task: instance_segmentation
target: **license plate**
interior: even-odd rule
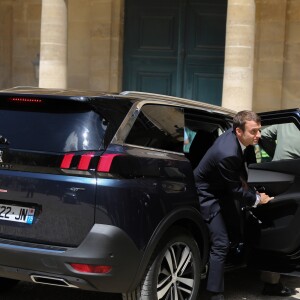
[[[10,221],[15,222],[31,224],[33,223],[33,220],[35,209],[31,208],[18,206],[3,204],[0,203],[0,220]]]

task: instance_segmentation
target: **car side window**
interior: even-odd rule
[[[183,111],[181,108],[164,105],[145,104],[142,108],[138,116],[125,141],[128,144],[165,150],[177,152],[183,152],[184,127],[184,120]]]
[[[300,131],[298,127],[292,122],[286,122],[288,123],[275,124],[264,126],[262,126],[261,137],[259,143],[256,147],[256,154],[257,162],[266,162],[282,160],[289,159],[295,159],[300,158]]]
[[[185,126],[184,131],[185,135],[184,146],[184,154],[189,160],[193,169],[198,165],[200,161],[204,156],[207,151],[212,145],[217,138],[219,136],[231,125],[225,121],[223,117],[215,113],[210,113],[203,111],[192,109],[185,109]]]

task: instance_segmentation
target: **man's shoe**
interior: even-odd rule
[[[278,296],[286,297],[287,296],[291,296],[293,293],[291,289],[285,286],[283,286],[283,284],[279,282],[280,283],[275,284],[265,283],[264,286],[262,293],[263,295]]]
[[[211,300],[225,300],[223,294],[221,293],[212,293],[212,295],[210,299]]]

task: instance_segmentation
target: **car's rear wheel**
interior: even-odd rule
[[[174,234],[165,242],[161,250],[155,256],[147,271],[146,275],[137,289],[131,293],[123,294],[123,300],[178,300],[196,300],[199,291],[201,276],[201,265],[200,252],[197,244],[195,240],[191,235],[182,232]]]

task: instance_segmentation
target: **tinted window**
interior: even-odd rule
[[[9,140],[10,144],[10,148],[26,150],[53,152],[62,152],[88,150],[97,150],[104,149],[108,146],[116,132],[132,105],[130,101],[121,100],[109,97],[103,98],[98,97],[87,99],[87,101],[78,101],[76,97],[74,101],[67,99],[50,96],[41,97],[36,95],[29,96],[25,95],[20,96],[12,95],[0,95],[0,134]]]
[[[155,148],[172,151],[179,152],[183,151],[184,122],[183,111],[179,108],[170,106],[156,105],[144,105],[142,108],[125,142],[131,144],[147,147]]]
[[[57,112],[54,110],[31,110],[33,109],[18,110],[4,109],[0,110],[0,135],[4,136],[9,141],[11,149],[22,149],[38,151],[55,152],[61,152],[87,150],[95,150],[103,148],[103,142],[105,133],[108,123],[108,121],[93,111],[89,110],[80,110],[70,104],[70,109]]]
[[[229,121],[223,115],[212,112],[208,112],[199,110],[191,109],[185,109],[185,139],[184,152],[186,157],[190,160],[192,168],[196,168],[199,163],[204,156],[207,151],[213,144],[216,139],[230,126]]]

